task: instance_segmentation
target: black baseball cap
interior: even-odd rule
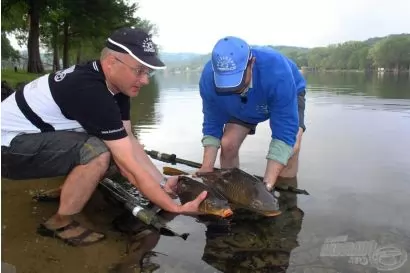
[[[124,27],[114,31],[111,35],[107,40],[106,45],[108,48],[118,52],[125,53],[130,55],[139,62],[144,65],[154,70],[166,68],[165,64],[161,61],[157,55],[156,46],[153,42],[149,34],[145,31],[138,28]]]

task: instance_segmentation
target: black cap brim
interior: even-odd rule
[[[106,45],[109,48],[115,51],[131,55],[132,57],[142,64],[154,70],[162,69],[166,69],[166,65],[160,60],[156,54],[138,54],[142,51],[137,46],[125,43],[123,44],[117,42],[110,38],[108,38]]]
[[[141,63],[146,66],[152,69],[165,69],[166,67],[166,65],[156,56],[140,56],[139,58],[135,56],[131,56]]]

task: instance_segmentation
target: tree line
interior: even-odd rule
[[[410,34],[394,34],[384,37],[371,38],[365,41],[349,41],[338,44],[334,44],[324,47],[319,47],[309,48],[290,46],[278,46],[268,45],[296,62],[299,68],[315,71],[332,70],[376,70],[383,67],[385,71],[410,71]],[[169,67],[174,70],[183,70],[187,68],[192,71],[196,71],[201,70],[204,64],[211,59],[211,54],[210,53],[191,58],[187,61],[173,62]]]
[[[395,34],[380,38],[372,38],[365,41],[350,41],[338,44],[330,45],[326,47],[305,48],[281,46],[270,46],[272,47],[295,61],[299,67],[305,67],[311,70],[375,70],[379,68],[383,68],[389,71],[410,70],[410,34]]]
[[[53,54],[53,70],[61,69],[60,61],[62,58],[62,68],[66,68],[75,63],[79,63],[89,59],[98,57],[104,43],[113,30],[125,26],[142,27],[152,35],[156,34],[156,27],[149,21],[134,15],[138,9],[137,3],[130,4],[125,0],[72,0],[68,1],[60,0],[1,0],[2,13],[1,11],[2,59],[10,59],[17,58],[16,52],[10,45],[5,33],[14,34],[20,45],[27,43],[28,63],[27,72],[36,73],[44,73],[44,67],[40,55],[40,47],[45,48]]]
[[[12,48],[5,33],[13,33],[20,44],[27,44],[28,62],[27,71],[34,73],[44,73],[44,68],[40,55],[40,47],[46,48],[53,57],[53,70],[61,70],[60,61],[62,58],[62,68],[66,68],[75,63],[80,63],[88,59],[98,58],[100,50],[106,39],[114,29],[124,26],[142,27],[153,35],[157,33],[155,25],[150,22],[135,15],[138,9],[138,3],[129,4],[126,0],[72,0],[68,1],[60,0],[3,0],[1,18],[2,60],[19,58],[18,52]],[[305,48],[289,46],[271,46],[292,59],[300,66],[312,70],[372,70],[380,68],[397,71],[410,69],[410,34],[396,34],[380,38],[372,38],[365,41],[350,41],[325,47]],[[209,53],[189,62],[186,66],[197,68],[204,64],[209,58]]]

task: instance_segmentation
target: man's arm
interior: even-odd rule
[[[130,118],[130,98],[121,93],[114,96],[120,109],[122,122],[125,129],[131,141],[133,149],[133,153],[135,158],[140,165],[153,176],[154,179],[159,183],[164,180],[165,183],[165,178],[156,167],[145,152],[143,147],[133,133]]]
[[[181,207],[174,203],[172,199],[163,190],[158,182],[144,167],[140,165],[133,153],[133,145],[130,137],[126,137],[118,140],[104,141],[107,146],[110,150],[113,158],[117,165],[133,185],[137,187],[143,194],[145,196],[154,203],[163,209],[170,212],[177,213],[181,213]]]
[[[212,146],[205,146],[204,148],[202,165],[198,172],[212,172],[214,167],[218,151],[218,147]]]
[[[130,139],[132,146],[132,150],[135,157],[135,158],[141,167],[143,167],[159,184],[164,178],[164,177],[153,163],[145,152],[143,147],[133,133],[130,120],[123,120],[123,123],[126,130],[128,134],[128,138]]]
[[[292,60],[288,58],[287,59],[287,60],[290,66],[293,76],[298,96],[298,104],[299,122],[299,126],[302,130],[299,129],[297,140],[298,139],[296,146],[300,144],[300,140],[303,133],[306,129],[304,121],[305,104],[306,100],[305,98],[306,90],[306,80],[303,75],[300,71],[296,63]]]
[[[298,94],[298,108],[299,122],[299,126],[303,131],[303,133],[306,129],[305,122],[304,123],[305,117],[305,113],[306,97],[305,99],[306,92],[304,88],[303,90],[299,91]]]
[[[159,207],[169,212],[184,214],[201,214],[198,210],[199,205],[207,197],[207,193],[205,190],[193,200],[182,205],[177,205],[160,186],[148,172],[143,169],[135,159],[132,149],[132,143],[129,137],[124,137],[124,138],[117,140],[104,141],[107,146],[110,150],[114,160],[121,171],[135,187],[137,187],[142,194]]]
[[[298,153],[300,149],[302,138],[302,136],[306,129],[306,126],[304,121],[305,111],[305,100],[306,102],[305,96],[306,92],[303,88],[303,90],[298,92],[298,110],[299,124],[299,128],[295,145],[293,151],[294,154]]]
[[[298,113],[296,87],[293,78],[285,73],[273,87],[270,94],[270,103],[269,103],[271,112],[270,125],[272,132],[272,139],[269,148],[267,159],[268,160],[264,178],[264,182],[267,184],[267,188],[271,190],[276,182],[277,178],[287,163],[293,151],[293,147],[296,141],[296,136],[298,132]]]
[[[202,134],[203,132],[202,144],[204,148],[202,166],[198,172],[208,172],[213,170],[221,140],[223,132],[223,127],[227,118],[227,114],[221,109],[216,105],[215,99],[211,95],[215,90],[213,83],[212,77],[210,77],[208,71],[208,74],[204,73],[202,74],[199,85],[200,93],[202,101],[203,119]]]
[[[125,111],[121,112],[118,106],[109,94],[105,85],[99,83],[77,89],[74,89],[77,94],[75,103],[70,99],[72,95],[60,98],[62,101],[66,100],[71,103],[61,102],[64,106],[64,112],[77,120],[88,133],[101,139],[108,147],[112,156],[118,167],[131,183],[139,189],[141,193],[161,208],[170,212],[188,214],[198,214],[198,206],[206,197],[206,192],[201,193],[196,199],[181,206],[177,205],[160,186],[159,181],[152,175],[136,160],[131,139],[122,121],[130,119]]]
[[[213,171],[214,166],[220,145],[221,141],[223,128],[224,124],[220,122],[221,115],[218,118],[219,111],[213,103],[203,98],[203,111],[204,115],[203,128],[203,137],[201,141],[204,149],[202,165],[199,172],[209,172]]]

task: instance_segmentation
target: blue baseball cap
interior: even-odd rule
[[[227,36],[219,40],[215,45],[212,51],[212,58],[211,56],[212,67],[214,74],[214,80],[217,92],[224,93],[230,93],[241,89],[245,83],[245,73],[251,54],[250,46],[241,38],[231,36]]]

